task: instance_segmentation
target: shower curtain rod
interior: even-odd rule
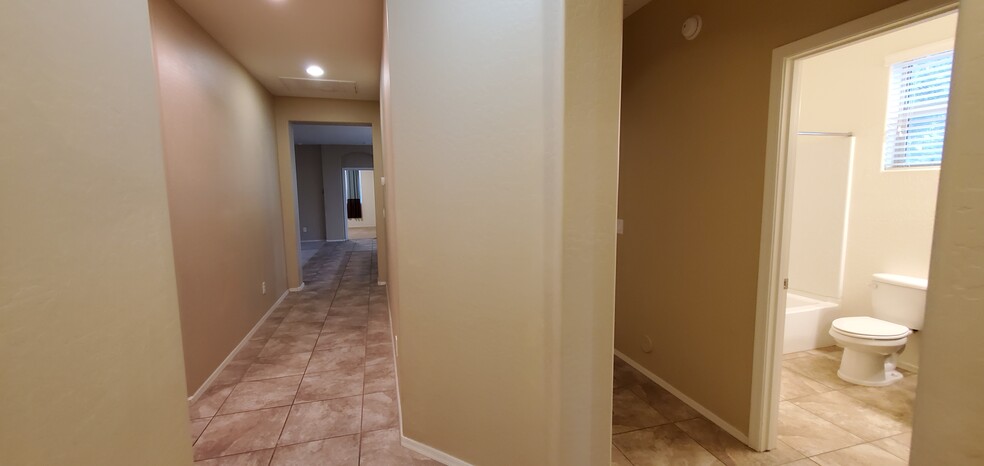
[[[801,131],[796,134],[803,136],[823,136],[846,137],[853,137],[853,132],[819,132]]]

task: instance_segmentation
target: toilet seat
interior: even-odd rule
[[[906,337],[911,333],[910,329],[901,325],[865,316],[859,316],[855,317],[849,317],[839,318],[833,321],[832,326],[832,330],[849,337],[872,340],[894,340]]]

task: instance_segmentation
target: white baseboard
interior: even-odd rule
[[[447,466],[472,466],[471,464],[457,458],[444,452],[414,440],[406,437],[401,434],[401,445],[406,448],[428,457]]]
[[[379,286],[383,286],[387,285],[387,282],[385,281],[378,281],[377,284]]]
[[[233,361],[238,352],[247,344],[258,329],[267,319],[272,313],[283,301],[289,293],[289,291],[285,291],[259,320],[241,341],[237,346],[215,370],[189,399],[189,404],[195,403],[231,361]]]
[[[305,282],[302,282],[300,286],[293,288],[289,288],[288,292],[297,292],[303,290],[305,286]]]
[[[709,420],[737,439],[747,445],[749,442],[748,436],[730,424],[725,421],[705,407],[701,405],[667,382],[654,374],[640,364],[616,349],[614,352],[616,356],[640,372],[655,383],[665,389],[695,410]]]

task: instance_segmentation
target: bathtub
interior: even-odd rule
[[[787,292],[783,354],[786,354],[834,345],[834,341],[828,332],[833,320],[839,317],[840,306],[836,303],[824,301],[796,294],[792,292]]]

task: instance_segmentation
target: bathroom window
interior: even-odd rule
[[[953,50],[891,64],[885,139],[884,145],[883,168],[887,170],[894,169],[932,167],[941,165],[953,54]]]

